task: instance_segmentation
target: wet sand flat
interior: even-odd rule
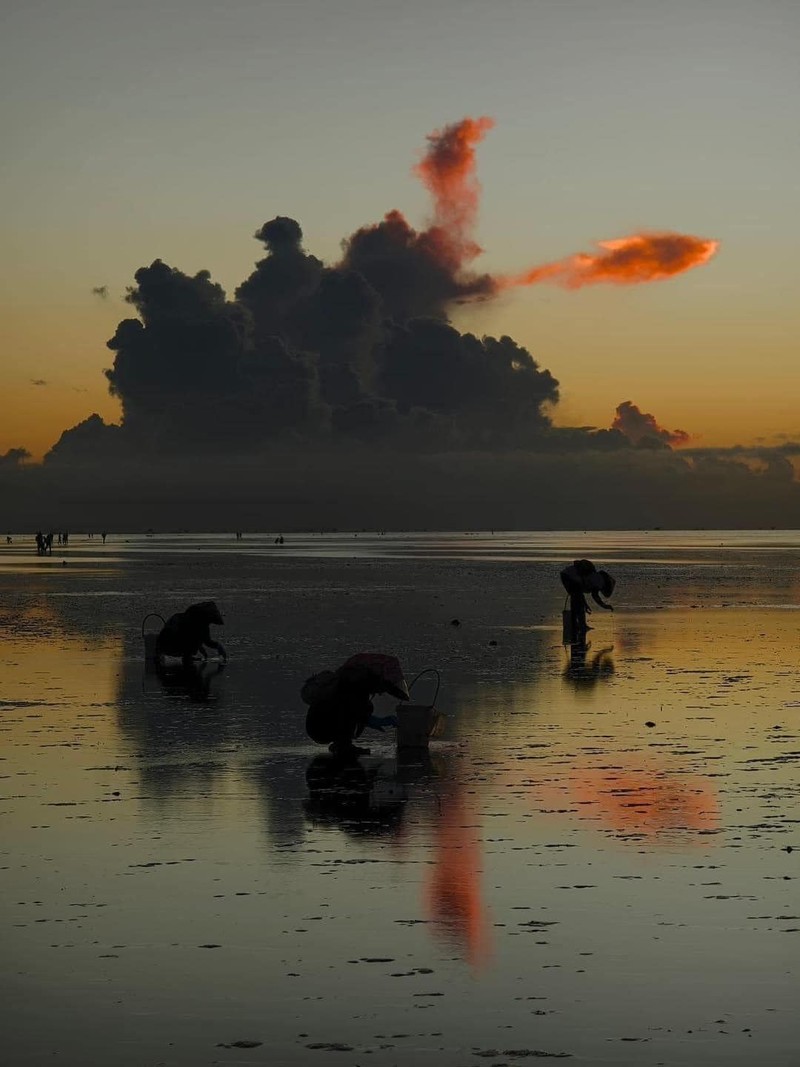
[[[74,535],[68,551],[40,561],[19,538],[0,548],[0,906],[3,930],[3,1060],[15,1065],[375,1064],[495,1065],[561,1058],[590,1065],[795,1064],[800,1043],[796,1006],[800,931],[800,667],[800,537],[792,533],[685,533],[328,536],[246,537],[110,537],[106,545]],[[306,738],[299,687],[308,675],[366,649],[398,654],[409,679],[427,665],[440,669],[446,730],[427,753],[397,753],[391,732],[364,734],[371,753],[344,767]],[[229,665],[192,674],[145,670],[140,621],[149,610],[168,614],[209,596],[223,609]],[[559,565],[587,554],[618,577],[615,614],[595,612],[589,650],[577,655],[561,644]],[[423,703],[430,691],[421,680],[413,695]]]

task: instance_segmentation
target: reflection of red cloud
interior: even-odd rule
[[[477,965],[484,961],[488,952],[488,939],[485,906],[481,895],[480,878],[481,849],[474,815],[468,809],[461,784],[453,782],[443,797],[441,815],[435,825],[435,864],[433,874],[427,886],[427,902],[429,915],[445,936],[464,949],[470,963]]]
[[[716,831],[719,826],[719,810],[717,801],[706,779],[700,776],[654,769],[595,769],[587,768],[572,776],[569,788],[574,799],[583,804],[585,813],[594,813],[601,822],[617,832],[655,838],[689,832]]]

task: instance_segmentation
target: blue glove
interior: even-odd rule
[[[377,730],[382,731],[387,727],[397,727],[397,717],[392,715],[381,717],[373,715],[367,720],[367,725],[372,728]]]

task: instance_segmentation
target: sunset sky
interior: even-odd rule
[[[418,228],[429,218],[429,198],[412,172],[431,132],[468,115],[491,116],[495,124],[477,149],[482,196],[476,236],[484,251],[474,268],[504,275],[595,247],[595,242],[640,231],[674,231],[719,240],[719,253],[709,263],[664,282],[567,290],[543,284],[456,311],[459,329],[513,337],[561,382],[562,399],[553,416],[558,424],[610,427],[616,406],[627,399],[707,446],[800,440],[797,273],[800,221],[797,209],[800,7],[795,0],[415,0],[249,0],[122,3],[118,0],[6,0],[0,20],[0,120],[3,132],[3,191],[0,230],[0,452],[22,445],[39,458],[68,428],[95,411],[111,422],[120,416],[101,371],[114,361],[105,344],[121,319],[134,314],[122,299],[136,269],[158,258],[191,274],[206,267],[230,296],[264,252],[251,235],[275,214],[299,220],[307,250],[329,263],[339,260],[341,239],[396,207]]]

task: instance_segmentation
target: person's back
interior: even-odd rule
[[[374,679],[364,670],[341,668],[335,673],[335,678],[321,697],[309,705],[306,720],[307,734],[318,743],[331,743],[344,747],[352,743],[352,738],[360,736],[373,711],[371,698]]]
[[[203,646],[207,646],[218,650],[221,656],[225,657],[224,648],[210,637],[210,623],[223,624],[222,618],[214,602],[208,601],[198,604],[192,605],[183,612],[172,615],[168,620],[156,639],[156,655],[178,656],[185,660],[189,660],[201,653],[205,655]]]

